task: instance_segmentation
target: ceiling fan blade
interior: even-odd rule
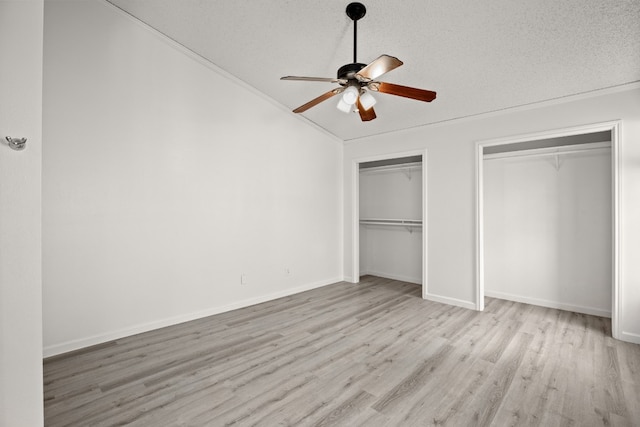
[[[368,86],[371,90],[418,100],[426,102],[430,102],[436,99],[436,92],[416,88],[381,82],[371,82]]]
[[[355,76],[361,81],[368,81],[373,80],[382,75],[404,64],[397,58],[383,54],[359,71]]]
[[[342,79],[330,78],[315,77],[295,76],[284,76],[286,77],[281,77],[280,80],[304,81],[324,82],[337,83],[346,83],[346,80]]]
[[[301,113],[330,98],[344,90],[343,88],[337,88],[323,94],[301,106],[292,111],[295,113]]]
[[[357,103],[357,107],[360,117],[363,122],[366,121],[370,121],[376,118],[376,115],[373,107],[372,106],[369,110],[365,110],[361,103],[360,99],[358,97]]]

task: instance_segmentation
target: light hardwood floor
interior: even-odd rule
[[[433,425],[468,426],[559,426],[640,425],[640,346],[612,340],[609,319],[487,298],[484,313],[422,300],[418,285],[366,276],[360,284],[339,283],[270,302],[114,341],[106,344],[44,360],[45,417],[47,426],[162,426],[283,425],[410,426]]]

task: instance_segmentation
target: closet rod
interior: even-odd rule
[[[572,154],[581,153],[589,151],[605,150],[611,148],[611,142],[602,142],[598,143],[581,144],[577,149],[577,145],[565,146],[563,147],[572,147],[570,148],[557,147],[514,151],[501,153],[487,154],[483,156],[483,159],[488,160],[492,160],[509,158],[530,157],[539,157],[556,156],[566,154]]]

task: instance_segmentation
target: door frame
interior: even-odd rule
[[[360,226],[359,221],[360,213],[359,200],[360,190],[359,169],[360,163],[384,160],[421,155],[422,157],[422,298],[425,300],[428,294],[427,277],[428,256],[427,245],[427,230],[428,226],[427,217],[427,149],[416,150],[390,153],[353,159],[351,163],[351,186],[352,190],[351,209],[352,215],[351,219],[352,229],[352,276],[354,283],[360,282]]]
[[[540,132],[495,139],[476,141],[476,309],[480,311],[484,310],[484,298],[485,294],[484,283],[484,197],[483,164],[484,147],[504,145],[529,141],[607,131],[611,132],[612,208],[612,306],[611,313],[613,338],[619,339],[620,312],[620,268],[619,261],[620,233],[619,229],[620,219],[620,145],[622,120],[611,121],[561,129]]]

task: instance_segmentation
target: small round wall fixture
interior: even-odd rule
[[[19,151],[23,150],[26,146],[27,138],[13,138],[9,136],[6,136],[6,140],[10,148],[14,150]]]

